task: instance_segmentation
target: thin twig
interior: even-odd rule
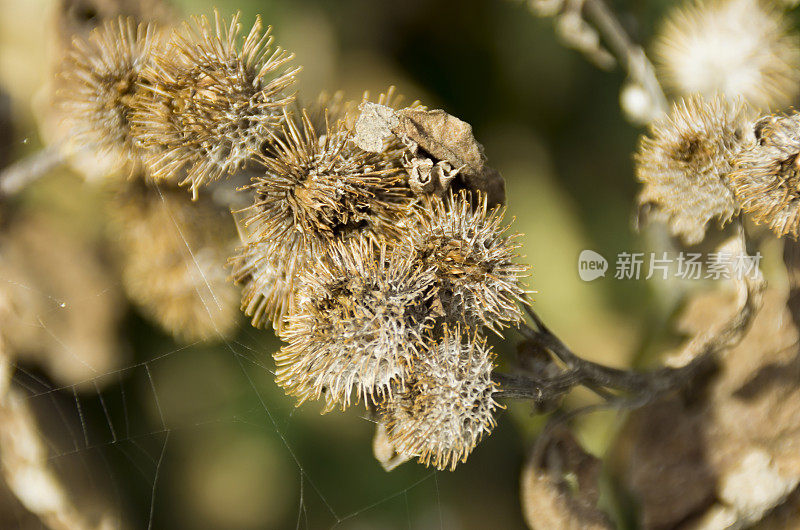
[[[57,146],[47,146],[3,169],[0,173],[0,195],[5,196],[14,195],[29,185],[64,163],[66,158],[62,150]]]
[[[587,20],[592,23],[628,74],[631,80],[646,90],[653,105],[662,114],[668,112],[668,103],[661,86],[656,76],[654,67],[641,46],[633,42],[616,17],[603,0],[584,0],[583,12]]]
[[[734,316],[721,328],[712,334],[699,336],[688,344],[686,350],[693,354],[688,362],[681,366],[669,366],[646,372],[613,368],[586,360],[576,354],[548,328],[529,303],[524,306],[535,327],[522,323],[518,329],[526,340],[537,347],[548,351],[567,368],[555,375],[495,374],[494,379],[500,386],[504,397],[534,400],[539,406],[554,402],[577,386],[585,386],[604,398],[605,406],[628,408],[640,407],[669,392],[677,390],[689,384],[700,376],[712,372],[717,365],[719,355],[738,344],[746,332],[758,309],[765,284],[760,275],[755,278],[743,278],[736,280],[741,292],[739,308]],[[740,218],[736,220],[738,251],[746,253],[746,239]],[[611,393],[620,391],[622,395]]]

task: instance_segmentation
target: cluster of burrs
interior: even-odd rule
[[[445,470],[466,459],[479,440],[494,428],[497,384],[492,379],[495,357],[484,336],[485,329],[497,332],[521,321],[525,292],[520,282],[528,269],[516,263],[518,247],[504,222],[499,202],[477,186],[484,158],[467,125],[441,111],[429,111],[416,104],[401,110],[391,89],[375,102],[347,103],[340,96],[316,98],[313,104],[302,107],[291,90],[298,70],[289,65],[293,56],[276,47],[259,22],[241,38],[238,14],[227,22],[216,13],[212,22],[203,17],[170,31],[121,19],[100,28],[86,41],[77,41],[62,74],[61,103],[77,145],[109,156],[144,183],[187,185],[197,203],[203,201],[207,191],[237,175],[249,180],[237,191],[250,197],[251,204],[236,213],[242,243],[229,262],[234,282],[242,288],[242,309],[259,328],[270,321],[285,344],[275,355],[278,384],[299,401],[324,400],[324,411],[362,401],[381,424],[398,454]],[[356,139],[360,110],[367,108],[397,127],[402,111],[415,111],[416,138],[388,126],[378,137]],[[435,147],[447,139],[424,137],[426,118],[460,124],[466,153],[458,156],[459,145],[444,146],[449,158]]]
[[[640,205],[650,207],[654,215],[667,223],[673,235],[681,236],[687,244],[696,244],[703,240],[709,221],[714,220],[723,226],[742,210],[755,222],[767,224],[779,237],[787,235],[797,238],[800,233],[800,114],[793,112],[785,114],[769,114],[759,117],[740,100],[732,102],[721,97],[706,99],[698,95],[680,100],[669,114],[653,124],[650,136],[644,137],[636,157],[638,179],[645,184],[639,197]]]

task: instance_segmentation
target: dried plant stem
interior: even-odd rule
[[[656,76],[654,67],[646,55],[642,47],[634,43],[613,13],[603,0],[584,0],[583,7],[583,13],[586,19],[592,23],[630,77],[632,81],[642,87],[649,94],[652,105],[662,114],[668,112],[668,103],[661,86]]]
[[[71,502],[64,487],[48,463],[48,451],[36,425],[36,421],[23,396],[11,386],[13,366],[0,339],[0,465],[3,477],[9,489],[24,507],[34,514],[51,530],[111,529],[114,525],[112,518],[107,516],[95,524],[90,523]]]
[[[34,182],[65,162],[67,158],[59,146],[53,145],[45,147],[5,168],[0,173],[0,196],[10,196],[16,194],[30,184]]]
[[[565,368],[555,375],[519,373],[512,375],[496,373],[492,377],[501,387],[502,397],[533,400],[540,406],[555,402],[576,386],[584,386],[594,391],[603,398],[607,405],[621,407],[640,407],[669,392],[682,388],[715,369],[719,356],[737,344],[743,337],[758,310],[765,284],[760,275],[756,279],[744,278],[736,281],[739,292],[739,305],[735,314],[724,326],[712,332],[703,334],[688,343],[679,359],[691,359],[683,365],[665,367],[647,372],[611,368],[584,359],[576,354],[544,324],[542,320],[530,306],[525,307],[534,324],[534,328],[523,323],[518,329],[527,341],[538,349],[550,352]],[[739,251],[745,252],[746,241],[739,221]]]

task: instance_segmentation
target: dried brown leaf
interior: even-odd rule
[[[439,160],[448,162],[455,168],[460,168],[459,176],[468,189],[481,190],[487,194],[490,205],[505,203],[505,188],[503,180],[499,172],[487,166],[482,146],[474,138],[471,125],[441,110],[427,110],[416,108],[406,108],[397,111],[400,121],[394,132],[413,141],[426,152]]]
[[[785,499],[800,480],[800,351],[798,347],[798,330],[786,305],[786,291],[773,288],[764,294],[764,304],[744,338],[721,359],[719,373],[703,388],[695,388],[691,396],[672,397],[644,408],[632,414],[618,444],[619,453],[628,464],[621,471],[623,480],[640,502],[642,528],[709,528],[713,522],[732,517],[737,524],[752,524]],[[698,332],[719,325],[735,302],[730,296],[715,294],[701,296],[691,302],[683,317],[682,329]]]

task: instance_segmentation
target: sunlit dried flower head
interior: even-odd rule
[[[281,49],[273,47],[269,29],[263,33],[260,17],[241,43],[238,12],[228,24],[215,10],[213,25],[206,17],[194,18],[194,25],[185,24],[182,32],[175,32],[167,49],[156,56],[154,64],[144,73],[150,85],[133,118],[136,133],[143,145],[153,148],[154,153],[149,160],[152,171],[157,178],[169,178],[185,169],[186,174],[180,185],[189,184],[195,197],[203,184],[242,169],[282,121],[284,107],[292,101],[294,96],[288,92],[298,70],[287,66],[293,57]]]
[[[749,149],[744,151],[736,158],[736,168],[731,177],[733,189],[744,210],[760,223],[766,223],[780,236],[791,234],[797,239],[800,225],[800,114],[795,113],[788,116],[768,116],[759,120],[755,126],[756,143]]]
[[[58,94],[58,105],[66,116],[75,150],[92,149],[99,155],[112,157],[116,166],[138,161],[142,153],[136,144],[131,129],[131,116],[136,99],[141,91],[141,72],[151,61],[159,41],[156,29],[151,25],[136,25],[132,19],[120,19],[109,21],[94,31],[87,40],[75,39],[72,49],[60,70],[61,87]]]
[[[406,372],[420,352],[425,336],[432,322],[430,315],[432,298],[435,294],[435,280],[432,269],[419,267],[406,252],[391,252],[384,243],[376,244],[363,237],[335,245],[327,255],[300,276],[295,309],[289,315],[280,337],[288,343],[274,356],[278,367],[276,380],[289,394],[298,398],[299,403],[324,396],[327,411],[338,405],[346,409],[355,391],[356,399],[375,399],[388,394],[392,381],[403,381]]]
[[[351,143],[352,133],[340,122],[327,121],[322,131],[317,131],[304,111],[300,116],[287,114],[282,134],[275,137],[260,160],[265,169],[264,173],[253,178],[249,188],[256,196],[255,203],[250,207],[247,222],[256,237],[273,240],[277,246],[299,246],[317,254],[324,253],[329,243],[367,227],[375,233],[396,233],[398,223],[410,201],[400,154],[396,152],[369,153]]]
[[[401,390],[393,392],[382,405],[389,439],[399,454],[417,457],[421,463],[441,469],[454,469],[459,462],[464,462],[482,437],[489,434],[495,425],[494,412],[498,405],[492,397],[497,389],[491,378],[494,356],[484,339],[475,333],[463,331],[458,326],[444,329],[444,337],[417,361]]]
[[[279,327],[288,304],[281,294],[291,294],[290,289],[283,289],[292,282],[287,274],[299,269],[301,261],[323,255],[333,243],[364,233],[376,237],[396,234],[407,211],[410,196],[399,152],[388,150],[381,153],[371,153],[361,150],[350,141],[351,134],[342,121],[332,123],[326,120],[324,128],[319,132],[306,113],[298,115],[287,114],[281,134],[275,136],[259,159],[265,168],[263,174],[255,176],[248,188],[255,195],[255,201],[244,213],[249,242],[239,253],[263,256],[262,263],[271,263],[266,270],[280,271],[279,276],[287,278],[274,289],[268,288],[270,272],[259,284],[259,312]],[[254,259],[241,256],[233,259],[243,264]],[[251,306],[252,301],[245,292],[244,306]]]
[[[225,261],[234,238],[229,213],[216,208],[210,201],[191,202],[181,189],[164,187],[154,189],[143,184],[131,183],[113,198],[110,211],[115,234],[119,244],[124,288],[131,299],[166,330],[181,340],[190,341],[221,338],[229,334],[236,326],[239,318],[237,289],[226,280]]]
[[[451,193],[444,199],[433,199],[415,214],[415,222],[405,236],[409,241],[416,259],[425,264],[434,267],[439,285],[439,295],[446,318],[452,321],[462,321],[475,326],[485,325],[496,331],[499,326],[515,323],[523,319],[519,303],[524,303],[525,292],[522,286],[522,280],[529,268],[518,263],[516,236],[507,236],[508,226],[503,223],[503,210],[499,208],[488,210],[486,196],[480,193],[473,204],[473,196],[465,191],[455,195]]]
[[[674,9],[657,41],[657,51],[666,79],[677,92],[688,95],[697,93],[709,97],[719,93],[731,98],[742,97],[750,105],[761,108],[773,108],[789,105],[800,92],[800,36],[795,32],[789,31],[787,21],[779,8],[761,0],[697,0],[688,6]]]
[[[740,102],[730,103],[719,97],[709,100],[694,96],[683,99],[674,105],[670,114],[658,120],[651,126],[649,136],[643,136],[635,158],[637,179],[644,184],[637,200],[640,206],[654,209],[656,217],[668,223],[671,234],[681,237],[688,244],[696,244],[704,238],[707,221],[715,218],[723,225],[738,211],[738,206],[728,181],[734,158],[745,145],[752,140],[745,108]]]

